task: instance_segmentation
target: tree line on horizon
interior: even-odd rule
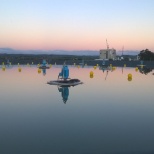
[[[154,59],[154,53],[148,49],[147,49],[140,51],[140,53],[138,55],[140,60],[151,61],[153,61]]]
[[[0,54],[0,64],[4,63],[5,64],[6,64],[8,60],[13,64],[28,64],[26,63],[33,64],[31,63],[37,64],[41,64],[44,58],[49,64],[55,64],[55,63],[59,64],[63,64],[65,62],[69,62],[73,64],[74,63],[81,63],[83,59],[86,60],[94,61],[92,60],[97,59],[98,59],[98,56],[82,56],[66,55],[40,55],[24,54]]]
[[[45,59],[49,62],[47,63],[61,63],[65,61],[71,61],[71,63],[77,63],[77,61],[81,61],[80,62],[84,59],[84,60],[88,60],[92,61],[99,58],[99,56],[81,56],[65,55],[42,55],[20,54],[0,54],[0,64],[4,62],[5,64],[8,59],[13,64],[21,63],[20,64],[32,63],[33,61],[35,64],[42,63],[42,60]],[[147,49],[140,51],[139,55],[138,53],[139,60],[148,61],[154,61],[154,53],[149,50],[150,49]],[[130,59],[127,57],[125,57],[124,61],[128,61]]]

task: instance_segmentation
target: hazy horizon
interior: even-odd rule
[[[95,50],[18,50],[10,48],[0,48],[0,54],[48,54],[63,55],[90,55],[99,56],[99,51]],[[125,51],[123,51],[123,54],[126,55],[137,55],[139,52],[140,51],[130,50],[129,51],[127,50]],[[117,55],[121,55],[122,54],[122,51],[116,51]]]

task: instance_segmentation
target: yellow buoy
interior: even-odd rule
[[[18,68],[18,71],[21,72],[21,68]]]
[[[74,67],[76,64],[77,63],[74,63]]]
[[[138,67],[136,67],[135,69],[136,73],[138,71]]]
[[[126,64],[124,64],[124,67],[126,67]]]
[[[28,62],[27,65],[28,66],[30,66]]]
[[[4,62],[2,62],[2,65],[4,65]]]
[[[36,65],[39,67],[40,65],[41,64]]]
[[[112,71],[114,71],[116,68],[117,67],[112,67]]]
[[[100,66],[98,64],[95,66]]]
[[[18,68],[20,64],[18,62]]]
[[[41,69],[38,69],[38,73],[41,73]]]
[[[93,71],[91,71],[90,73],[90,77],[92,75],[94,75]]]
[[[141,69],[143,69],[143,65],[141,65]]]
[[[110,64],[110,67],[112,67],[112,64]]]
[[[95,69],[98,67],[96,66],[92,67]]]
[[[128,75],[128,78],[132,78],[132,74],[130,72]]]
[[[94,76],[94,74],[92,70],[90,73],[90,78],[93,78]]]
[[[76,66],[79,68],[80,68],[80,65]]]
[[[50,64],[49,66],[51,69],[52,65],[52,64]]]
[[[6,67],[5,69],[5,65],[4,67],[3,65],[2,70],[5,71]]]

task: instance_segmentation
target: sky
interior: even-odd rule
[[[117,50],[122,50],[123,45],[125,50],[136,50],[140,51],[147,48],[154,52],[154,0],[0,0],[0,48],[10,48],[24,50],[98,50],[106,48],[106,38],[110,48],[114,48]]]

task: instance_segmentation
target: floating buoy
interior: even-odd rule
[[[80,65],[76,66],[79,68],[80,68]]]
[[[51,69],[52,65],[52,64],[50,64],[49,66]]]
[[[36,65],[39,67],[40,67],[40,64]]]
[[[132,74],[130,72],[128,75],[128,78],[132,78]]]
[[[132,74],[130,72],[128,75],[128,81],[132,81]]]
[[[95,69],[98,67],[96,66],[92,67]]]
[[[91,70],[90,75],[94,75],[93,70],[92,72]]]
[[[18,71],[21,72],[21,68],[18,68]]]
[[[142,70],[143,69],[143,65],[141,65]]]
[[[112,64],[110,64],[110,67],[112,67]]]
[[[112,71],[114,71],[116,68],[117,67],[112,67]]]
[[[95,65],[98,66],[99,66],[99,64]]]
[[[90,73],[90,78],[93,78],[94,76],[94,74],[92,70]]]
[[[18,68],[20,66],[19,62],[18,64]]]
[[[136,67],[135,69],[136,73],[138,71],[138,67]]]
[[[41,69],[38,69],[38,73],[41,73]]]
[[[126,67],[126,64],[124,64],[124,67]]]
[[[28,62],[27,65],[28,66],[30,66]]]
[[[5,71],[6,67],[5,69],[5,65],[4,67],[3,65],[2,70]]]
[[[4,65],[4,62],[2,62],[2,65]]]

